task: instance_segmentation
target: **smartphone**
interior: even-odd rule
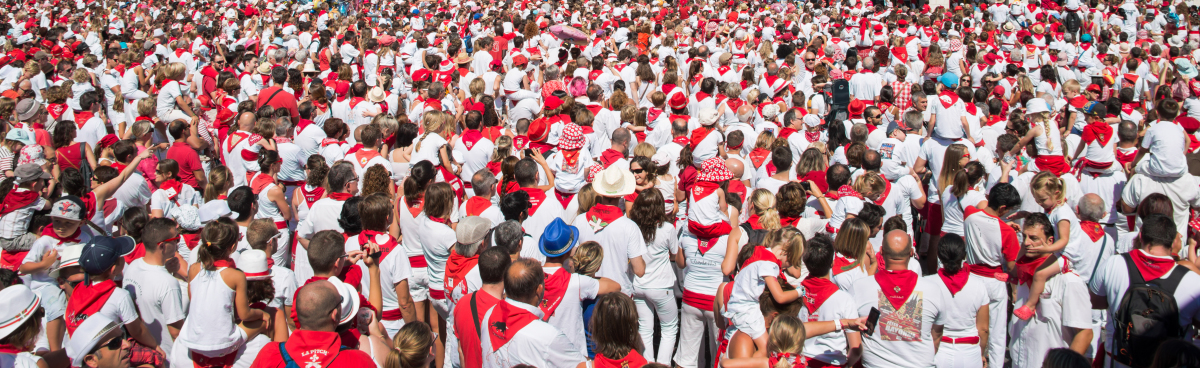
[[[801,182],[799,183],[803,190],[806,191],[806,192],[811,190],[808,182]]]
[[[880,311],[876,308],[873,307],[869,313],[866,323],[865,328],[865,332],[867,336],[873,335],[880,315]]]

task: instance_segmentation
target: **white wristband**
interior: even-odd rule
[[[841,322],[840,319],[835,319],[833,321],[835,325],[835,332],[837,331],[841,331],[843,327]]]

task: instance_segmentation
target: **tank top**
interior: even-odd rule
[[[424,216],[422,212],[417,212],[415,216],[407,204],[405,196],[400,196],[397,207],[397,211],[399,214],[399,223],[402,234],[407,234],[410,236],[403,236],[402,240],[402,244],[406,250],[407,256],[424,256],[423,248],[417,236],[412,236],[421,228],[417,220],[420,216]],[[423,208],[423,206],[419,206],[415,208]]]
[[[81,143],[77,142],[68,146],[60,148],[56,150],[56,158],[61,168],[72,168],[77,169],[81,168],[82,158]]]
[[[1041,135],[1034,137],[1034,144],[1037,149],[1039,156],[1063,156],[1063,147],[1057,123],[1053,121],[1049,121],[1044,125],[1049,128]],[[1047,147],[1047,142],[1048,140],[1052,147]],[[1042,125],[1042,123],[1037,123],[1038,125]]]
[[[186,342],[186,346],[197,351],[217,351],[228,348],[237,343],[237,327],[234,322],[236,310],[234,305],[235,291],[225,284],[219,273],[226,268],[219,268],[213,271],[201,270],[189,284],[191,295],[189,307],[189,321],[198,323],[188,323],[181,336]]]
[[[275,183],[268,183],[257,196],[258,210],[254,218],[266,218],[276,222],[281,222],[285,220],[278,205],[269,198],[268,192],[278,185]]]

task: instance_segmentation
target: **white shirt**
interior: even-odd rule
[[[310,214],[330,214],[322,216],[311,215],[297,225],[296,235],[310,240],[314,234],[320,231],[329,230],[344,232],[338,221],[345,201],[338,201],[327,197],[321,199],[314,203],[310,210]],[[303,246],[297,246],[295,253],[296,266],[294,265],[296,280],[307,280],[314,276],[313,271],[307,260],[307,252]]]
[[[539,308],[510,299],[504,299],[512,306],[509,308],[522,308],[539,317],[518,331],[507,343],[500,347],[493,349],[487,329],[483,329],[481,336],[484,368],[508,368],[522,363],[537,367],[573,367],[588,359],[582,350],[572,344],[563,332],[540,319],[543,315]],[[488,310],[481,321],[489,321],[496,308],[494,307]]]
[[[1180,125],[1173,123],[1159,123],[1153,125],[1148,129],[1142,142],[1142,148],[1149,149],[1149,155],[1138,166],[1145,166],[1148,173],[1155,176],[1170,177],[1176,177],[1187,172],[1188,165],[1182,152],[1186,152],[1187,142],[1186,133]]]
[[[846,338],[846,333],[859,334],[859,332],[848,331],[844,333],[835,332],[812,337],[806,339],[803,351],[804,356],[824,362],[836,365],[844,365],[848,360],[847,354],[848,345]],[[858,319],[858,315],[852,295],[846,291],[838,290],[828,297],[814,313],[809,311],[805,306],[801,308],[798,317],[805,322],[838,320],[843,319]]]
[[[670,289],[675,285],[676,277],[674,266],[670,256],[679,252],[680,247],[675,226],[669,223],[663,223],[658,228],[653,242],[647,245],[643,258],[646,262],[645,274],[641,277],[635,277],[633,285],[639,289]]]
[[[575,273],[570,273],[568,285],[560,303],[549,318],[547,322],[564,333],[571,344],[575,346],[586,346],[587,342],[584,332],[584,325],[582,301],[597,298],[600,286],[600,282],[596,279]],[[561,267],[546,267],[542,270],[548,277],[561,269]]]
[[[881,293],[879,285],[873,276],[857,280],[852,287],[855,305],[860,317],[867,317],[872,308],[879,308],[880,314],[875,334],[863,337],[863,361],[866,366],[909,367],[929,368],[934,366],[934,344],[931,332],[934,325],[944,325],[947,318],[945,300],[950,297],[948,292],[927,280],[919,278],[914,289],[907,302],[897,312]]]
[[[125,266],[123,288],[133,295],[142,319],[148,329],[165,351],[171,351],[173,340],[167,325],[183,320],[186,316],[185,305],[180,284],[177,279],[168,272],[164,266],[149,265],[141,257]]]
[[[976,321],[977,312],[981,308],[987,308],[990,300],[982,276],[970,274],[965,267],[958,272],[968,273],[968,280],[960,290],[955,293],[951,294],[943,278],[937,274],[922,277],[943,289],[949,297],[945,300],[946,304],[944,311],[946,315],[943,335],[955,338],[978,336]]]
[[[1068,347],[1070,343],[1066,339],[1066,328],[1091,329],[1091,303],[1087,287],[1079,277],[1073,273],[1059,274],[1046,281],[1043,292],[1037,305],[1035,317],[1027,321],[1012,316],[1008,332],[1013,336],[1022,336],[1018,339],[1012,339],[1009,346],[1010,356],[1013,362],[1013,367],[1041,367],[1045,353],[1051,349]],[[1029,299],[1029,289],[1027,285],[1019,285],[1017,289],[1017,296],[1014,305],[1023,305]]]
[[[400,308],[396,288],[400,282],[411,280],[412,272],[410,263],[403,247],[397,243],[395,248],[380,262],[380,281],[382,288],[383,311],[392,311]],[[401,319],[394,321],[383,320],[382,322],[386,328],[399,330],[405,322]],[[361,234],[347,238],[346,247],[359,248]],[[363,295],[369,298],[369,277],[363,277]],[[379,245],[387,242],[389,236],[385,234],[379,234],[374,241]],[[360,261],[359,265],[366,265]]]
[[[1104,338],[1105,344],[1109,347],[1113,346],[1112,333],[1115,328],[1113,324],[1115,315],[1122,299],[1129,287],[1130,281],[1125,256],[1109,258],[1105,264],[1100,267],[1092,278],[1088,287],[1091,293],[1104,298],[1108,301],[1107,319]],[[1200,275],[1188,271],[1180,282],[1173,295],[1179,309],[1179,319],[1178,323],[1182,326],[1196,322],[1200,316]],[[1181,266],[1175,265],[1173,269],[1162,277],[1167,277]],[[1141,252],[1148,257],[1157,257],[1135,248],[1133,251]],[[1084,328],[1091,328],[1090,317],[1088,322]],[[1084,298],[1089,297],[1085,291]]]
[[[485,168],[490,159],[495,147],[494,143],[490,140],[486,138],[481,138],[477,141],[469,149],[463,141],[461,135],[457,135],[455,139],[453,151],[461,154],[463,158],[462,167],[460,178],[465,184],[470,183],[474,175],[477,171]]]
[[[571,225],[579,228],[581,241],[597,241],[604,251],[604,258],[596,276],[611,279],[621,285],[621,291],[631,295],[634,275],[629,260],[643,256],[647,251],[647,246],[636,223],[624,216],[612,222],[597,233],[588,223],[586,214],[580,214]]]

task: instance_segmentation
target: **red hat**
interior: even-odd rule
[[[994,65],[999,61],[1003,59],[1002,57],[993,53],[989,53],[984,56],[985,62],[989,65]]]
[[[338,83],[335,87],[335,94],[339,96],[344,96],[348,94],[349,92],[350,87],[350,83]]]
[[[1100,93],[1102,90],[1101,86],[1098,84],[1092,84],[1087,87],[1087,91]]]
[[[428,81],[432,79],[432,73],[427,69],[421,69],[413,73],[412,78],[413,81]]]
[[[563,102],[560,98],[556,96],[551,95],[546,97],[544,105],[544,110],[553,110],[559,108]]]
[[[865,110],[866,104],[861,100],[855,99],[849,103],[848,107],[848,111],[851,116],[859,116],[863,114]]]
[[[523,65],[527,63],[528,61],[526,57],[522,54],[518,54],[512,57],[512,65],[515,66]]]
[[[875,24],[873,27],[874,30],[877,31],[882,31],[883,29],[883,28],[882,24]]]
[[[1175,118],[1175,122],[1181,126],[1188,134],[1193,133],[1200,129],[1200,120],[1191,117],[1185,116]]]
[[[999,85],[998,85],[994,87],[992,91],[992,95],[997,96],[1002,96],[1004,95],[1006,91],[1004,87]]]
[[[108,134],[100,139],[97,145],[98,147],[103,148],[108,147],[119,141],[116,135],[112,134]]]
[[[901,26],[907,26],[908,24],[908,22],[904,19],[902,19],[898,21],[898,25]]]
[[[689,102],[687,97],[682,93],[673,94],[668,103],[669,107],[673,109],[681,110],[687,108]]]
[[[527,135],[531,141],[540,142],[544,142],[548,138],[549,130],[549,126],[544,119],[538,119],[531,122],[528,128]]]

